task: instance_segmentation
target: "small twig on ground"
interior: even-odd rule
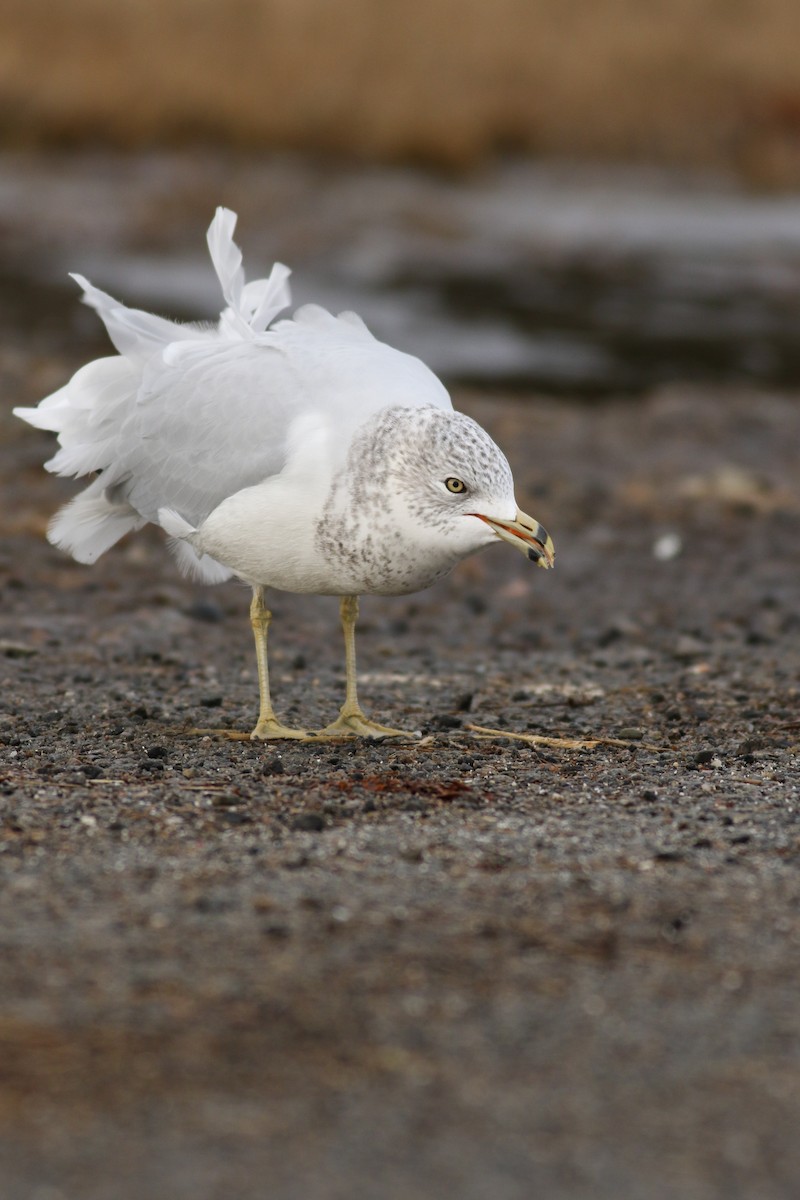
[[[606,745],[629,749],[633,748],[663,753],[672,752],[672,747],[655,745],[635,740],[601,737],[577,739],[554,737],[495,729],[469,724],[465,728],[480,738],[488,739],[497,737],[522,741],[529,745],[578,750],[592,749],[599,745]]]

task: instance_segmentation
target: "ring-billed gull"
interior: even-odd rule
[[[302,307],[289,319],[275,320],[290,303],[288,268],[276,263],[267,279],[245,283],[241,253],[232,239],[237,215],[220,207],[208,231],[208,244],[226,304],[216,325],[179,324],[124,306],[77,275],[86,303],[98,311],[119,354],[84,365],[65,386],[33,408],[16,408],[14,413],[32,425],[57,433],[60,448],[46,468],[63,476],[95,475],[88,487],[56,514],[48,529],[49,540],[83,563],[92,563],[127,533],[152,522],[165,530],[182,571],[209,584],[236,576],[253,587],[250,615],[256,648],[261,708],[252,738],[365,737],[407,736],[365,717],[356,691],[355,628],[360,594],[405,594],[426,587],[449,572],[462,558],[500,539],[518,548],[540,567],[553,566],[553,543],[541,525],[517,508],[509,462],[484,430],[470,418],[453,410],[446,388],[422,362],[375,339],[357,315],[347,312],[335,316],[315,304]],[[346,651],[346,697],[337,720],[315,735],[283,725],[272,710],[266,641],[271,617],[263,599],[265,588],[339,596]]]

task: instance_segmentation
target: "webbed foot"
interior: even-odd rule
[[[380,724],[369,719],[360,711],[348,713],[342,712],[334,722],[315,733],[315,738],[353,738],[358,737],[379,740],[385,738],[403,738],[409,740],[417,740],[420,736],[419,731],[402,730]]]
[[[275,717],[269,718],[260,718],[252,732],[249,736],[251,740],[271,740],[288,739],[304,741],[315,741],[315,735],[304,730],[285,726]]]

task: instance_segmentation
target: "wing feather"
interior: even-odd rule
[[[118,436],[115,472],[122,478],[121,493],[130,505],[150,521],[157,521],[160,507],[172,508],[193,525],[199,525],[222,500],[281,471],[286,463],[288,430],[296,410],[279,355],[267,347],[241,344],[228,346],[224,352],[215,347],[197,351],[190,362],[184,360],[169,368],[158,362],[145,372],[136,404],[129,409]]]

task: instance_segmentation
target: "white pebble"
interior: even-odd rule
[[[683,549],[683,541],[680,535],[674,532],[663,534],[653,544],[652,550],[653,556],[660,561],[671,561],[680,555]]]

